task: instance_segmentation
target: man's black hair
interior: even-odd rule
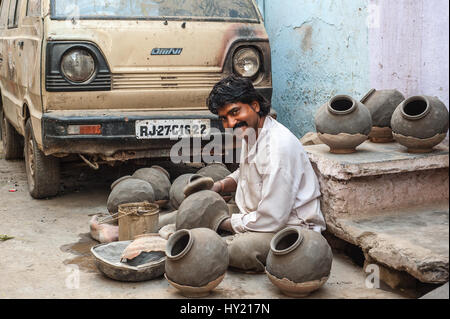
[[[215,114],[218,114],[218,110],[228,104],[240,102],[241,103],[250,104],[255,101],[258,101],[260,105],[260,111],[258,114],[261,116],[265,116],[269,114],[271,107],[270,102],[262,95],[256,91],[252,83],[249,79],[242,78],[232,75],[221,80],[215,85],[207,99],[207,104],[210,111]]]

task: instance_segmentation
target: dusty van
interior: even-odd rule
[[[262,19],[254,0],[1,0],[0,29],[0,110],[3,146],[6,159],[16,159],[24,157],[30,193],[36,199],[58,194],[61,159],[75,154],[92,167],[102,164],[135,159],[168,157],[171,146],[176,142],[168,136],[190,134],[195,130],[206,135],[212,127],[221,128],[217,117],[209,112],[206,105],[206,98],[215,83],[229,74],[250,78],[263,95],[270,99],[272,93],[271,64],[269,43]],[[181,127],[188,127],[193,130],[174,130]]]

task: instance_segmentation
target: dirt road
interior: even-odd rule
[[[90,238],[88,222],[93,214],[106,212],[106,202],[111,182],[117,178],[134,171],[135,167],[127,166],[112,168],[103,168],[98,171],[83,167],[75,167],[71,164],[63,167],[62,175],[61,194],[55,198],[44,200],[33,200],[28,192],[24,161],[5,161],[0,142],[0,235],[7,235],[15,238],[0,242],[0,298],[183,298],[163,277],[152,281],[137,283],[122,283],[108,279],[96,269],[89,248],[98,243]],[[326,285],[308,298],[406,298],[401,292],[384,289],[371,289],[366,287],[366,274],[346,256],[335,252],[331,275]],[[251,275],[228,271],[224,280],[210,297],[215,298],[287,298],[279,292],[264,275]],[[173,178],[181,170],[170,169]],[[17,192],[8,192],[13,188]],[[77,280],[73,280],[78,273]]]

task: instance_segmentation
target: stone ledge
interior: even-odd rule
[[[303,147],[309,156],[310,160],[320,174],[327,177],[342,180],[349,180],[355,177],[371,176],[428,170],[432,169],[449,167],[449,148],[442,143],[434,148],[433,153],[419,154],[406,153],[406,148],[397,143],[378,144],[367,141],[357,147],[357,152],[352,154],[330,154],[328,145],[312,145]]]
[[[449,210],[440,208],[433,210],[385,214],[381,216],[372,216],[356,219],[337,218],[329,215],[326,222],[330,232],[342,239],[362,248],[365,255],[372,260],[399,271],[405,271],[424,283],[446,283],[449,279]]]

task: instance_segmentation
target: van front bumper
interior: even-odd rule
[[[211,129],[219,130],[223,136],[224,130],[217,116],[207,111],[176,111],[122,112],[108,112],[95,110],[97,111],[57,111],[43,114],[41,121],[42,129],[43,150],[46,155],[64,156],[70,154],[96,155],[106,161],[124,160],[140,158],[165,158],[170,156],[170,149],[180,140],[164,139],[137,139],[135,126],[137,120],[147,120],[162,119],[166,120],[177,119],[210,119]],[[68,125],[101,125],[101,135],[68,135]],[[206,145],[211,139],[216,138],[213,134],[207,139],[202,138],[202,146]]]

